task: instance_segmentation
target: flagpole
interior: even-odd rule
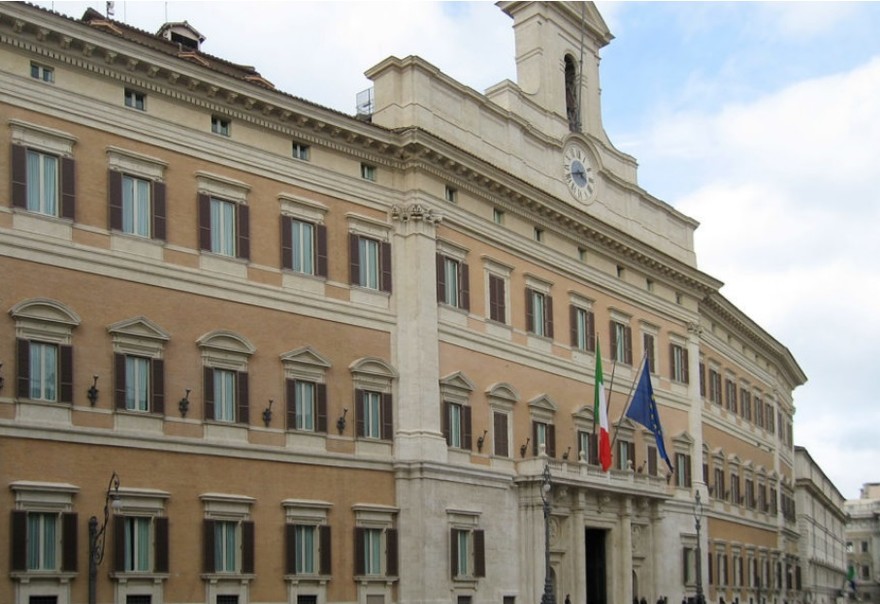
[[[641,374],[643,366],[647,359],[647,350],[645,350],[637,372],[636,373],[627,398],[627,402],[622,412],[618,421],[615,426],[614,434],[612,439],[611,446],[612,451],[614,450],[614,446],[617,438],[621,421],[632,402],[632,395]]]

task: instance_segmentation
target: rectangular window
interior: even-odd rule
[[[213,370],[214,419],[218,421],[235,423],[236,419],[236,372],[228,370],[218,369]]]
[[[375,166],[363,163],[361,165],[361,178],[368,181],[375,182],[377,178],[377,169]]]
[[[490,274],[488,278],[489,292],[489,316],[490,320],[502,323],[506,323],[506,286],[505,279],[501,276]]]
[[[30,370],[29,377],[29,398],[36,400],[56,401],[58,396],[58,349],[57,345],[31,341],[29,348],[29,364]]]
[[[534,240],[538,242],[543,242],[544,240],[544,235],[545,233],[543,229],[536,227],[534,229]]]
[[[709,373],[709,400],[720,405],[722,403],[721,394],[721,375],[716,369],[710,368]]]
[[[485,576],[485,541],[484,530],[474,530],[451,529],[450,533],[451,539],[450,547],[451,555],[451,573],[453,579],[477,578]]]
[[[691,485],[691,456],[683,453],[675,453],[675,466],[676,486],[680,487],[689,488]]]
[[[126,594],[125,604],[152,604],[152,596],[149,594]]]
[[[211,198],[210,205],[211,252],[228,256],[236,257],[236,204],[219,199]]]
[[[470,450],[472,446],[471,437],[471,408],[457,403],[456,403],[445,402],[446,414],[444,421],[443,431],[447,441],[447,445],[451,447]]]
[[[553,325],[552,298],[548,295],[532,289],[526,288],[526,322],[527,330],[534,335],[551,338],[553,337]]]
[[[27,171],[27,201],[26,206],[29,211],[50,216],[57,216],[59,207],[59,157],[29,149],[26,153]]]
[[[452,203],[457,203],[457,190],[451,186],[447,185],[445,188],[445,201]]]
[[[316,573],[315,551],[316,551],[316,526],[296,525],[294,529],[295,553],[296,562],[295,569],[295,574],[312,574]]]
[[[311,382],[297,380],[294,385],[295,424],[294,429],[298,430],[315,431],[315,384]]]
[[[293,141],[292,144],[292,154],[293,158],[298,159],[304,161],[310,161],[310,146],[299,142]]]
[[[860,542],[860,548],[862,553],[868,553],[869,549],[869,542],[864,540]]]
[[[239,523],[231,521],[216,521],[214,524],[214,571],[218,573],[238,573],[238,568],[237,559],[239,546],[238,543],[238,531]]]
[[[542,446],[549,457],[555,457],[555,427],[553,424],[540,421],[532,421],[532,428],[533,455],[541,455]]]
[[[381,427],[382,422],[381,405],[381,393],[365,391],[363,397],[364,430],[363,437],[381,439],[382,438]]]
[[[124,532],[124,572],[147,572],[152,571],[152,557],[151,553],[152,539],[152,519],[148,517],[125,517],[123,522]]]
[[[150,410],[150,386],[151,364],[150,359],[133,356],[125,356],[125,410],[146,412]]]
[[[760,428],[765,428],[765,414],[763,402],[760,397],[756,396],[754,399],[754,416],[756,425]]]
[[[124,103],[126,107],[128,107],[143,111],[145,110],[145,102],[146,94],[130,89],[126,88],[124,91]]]
[[[364,574],[372,576],[383,575],[382,562],[383,560],[382,529],[377,529],[368,528],[363,530],[364,560]]]
[[[122,174],[122,231],[126,233],[149,238],[151,234],[152,211],[151,206],[151,182],[146,180]]]
[[[724,469],[717,467],[714,470],[714,489],[715,497],[719,499],[724,499],[726,491]]]
[[[741,414],[743,418],[748,421],[751,421],[752,417],[752,406],[751,393],[745,389],[740,389],[740,402]]]
[[[230,136],[230,120],[217,116],[212,116],[211,121],[211,129],[212,133],[224,136]]]
[[[696,553],[694,549],[686,546],[683,550],[683,567],[682,580],[685,585],[689,585],[695,583],[696,573]]]
[[[390,243],[350,233],[350,283],[358,286],[385,292],[391,292],[391,247]]]
[[[737,390],[735,381],[730,379],[725,379],[725,390],[726,406],[727,410],[736,413],[738,409],[737,400]]]
[[[469,274],[468,265],[453,258],[437,254],[437,282],[438,302],[469,311]]]
[[[688,366],[688,351],[682,346],[675,344],[670,344],[671,380],[681,383],[689,383]]]
[[[27,570],[56,570],[58,566],[59,533],[58,528],[58,515],[50,513],[36,513],[28,512],[27,517]]]
[[[460,530],[454,532],[456,542],[454,545],[457,551],[457,568],[455,568],[455,576],[460,577],[467,577],[470,573],[470,541],[471,535],[466,531]]]
[[[745,505],[750,508],[754,508],[755,506],[754,484],[753,480],[747,478],[744,483],[745,485]]]
[[[740,484],[739,477],[736,473],[731,473],[730,478],[730,499],[731,503],[737,504],[737,505],[741,503],[740,496]]]
[[[595,352],[595,320],[594,315],[591,311],[572,305],[571,304],[570,309],[571,337],[571,344],[573,348],[584,351]]]
[[[494,411],[493,417],[494,455],[501,457],[509,457],[508,418],[508,414],[503,412]]]
[[[632,333],[631,328],[623,323],[612,320],[610,324],[610,345],[612,357],[614,361],[630,365],[632,364]]]
[[[649,372],[653,374],[656,373],[655,354],[655,340],[654,335],[645,333],[643,336],[643,346],[646,357],[646,361],[648,365]]]
[[[54,68],[35,63],[31,63],[31,77],[45,82],[54,83]]]
[[[493,208],[493,221],[495,224],[502,225],[504,224],[505,212],[497,208]]]
[[[617,469],[622,470],[632,469],[630,468],[635,465],[635,444],[621,439],[617,444]]]
[[[291,220],[291,264],[290,268],[295,271],[306,274],[315,274],[315,225],[311,223],[298,220]]]
[[[578,431],[578,452],[579,458],[585,461],[591,465],[598,465],[598,437],[594,432],[583,431]]]

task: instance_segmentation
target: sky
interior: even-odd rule
[[[858,498],[862,483],[880,481],[880,410],[876,362],[880,339],[880,268],[880,36],[880,2],[597,2],[598,7],[615,38],[601,53],[602,110],[605,129],[615,147],[637,158],[639,185],[701,223],[694,236],[699,268],[725,283],[721,293],[791,351],[809,380],[795,391],[795,444],[804,446],[846,499]],[[512,20],[491,2],[127,2],[114,2],[114,18],[153,33],[166,21],[187,21],[205,36],[204,52],[255,68],[282,91],[352,115],[357,93],[371,86],[362,73],[388,56],[419,56],[479,92],[505,79],[516,80]],[[107,2],[55,2],[36,3],[79,19],[89,5],[104,14]]]

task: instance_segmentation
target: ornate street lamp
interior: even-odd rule
[[[89,563],[88,586],[88,603],[96,604],[96,592],[97,570],[103,559],[106,536],[106,529],[111,509],[116,510],[122,506],[118,494],[120,480],[115,470],[111,477],[106,490],[103,521],[99,528],[97,517],[93,516],[89,519],[88,529],[89,535]]]
[[[543,507],[545,538],[545,582],[543,595],[541,600],[541,604],[555,604],[551,575],[550,558],[550,505],[549,496],[551,489],[551,477],[548,462],[543,470],[541,495]]]
[[[703,513],[703,509],[699,489],[695,494],[695,498],[693,515],[695,520],[696,538],[697,540],[695,553],[696,557],[695,563],[696,579],[696,598],[697,604],[703,604],[702,571],[701,534],[701,520]]]

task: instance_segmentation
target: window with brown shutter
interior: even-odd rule
[[[508,416],[505,412],[493,412],[494,452],[495,456],[509,457],[508,430]]]
[[[237,238],[236,253],[236,257],[241,259],[250,260],[249,214],[249,207],[244,204],[240,203],[236,205],[236,234]]]
[[[384,535],[386,550],[386,576],[390,577],[394,577],[399,574],[398,567],[398,530],[391,528],[387,528]]]
[[[502,277],[491,274],[489,276],[489,319],[501,323],[506,323],[505,285],[505,281]]]
[[[319,562],[319,573],[326,576],[332,575],[331,527],[327,525],[318,526],[320,555]]]
[[[254,561],[255,553],[255,536],[254,521],[241,521],[242,546],[241,551],[242,558],[241,561],[241,572],[244,574],[253,574],[255,567]]]
[[[237,415],[236,422],[242,424],[249,425],[249,400],[248,373],[240,370],[236,375],[236,397]]]

